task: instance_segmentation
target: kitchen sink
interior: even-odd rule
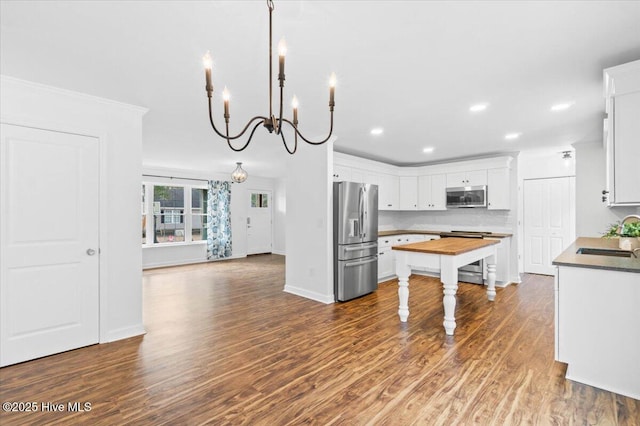
[[[593,248],[589,248],[583,247],[585,248],[579,248],[576,253],[578,254],[593,255],[609,256],[620,257],[630,257],[634,256],[633,252],[624,250],[611,249]]]

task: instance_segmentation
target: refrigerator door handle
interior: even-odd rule
[[[377,256],[366,260],[362,260],[357,262],[349,262],[344,264],[345,267],[348,267],[357,266],[373,262],[377,261]]]
[[[368,210],[369,202],[369,195],[365,187],[364,186],[363,191],[364,195],[363,210],[362,217],[363,215],[363,229],[362,236],[366,238],[367,231],[369,228]]]
[[[365,197],[364,188],[360,186],[359,191],[359,203],[358,207],[359,227],[359,235],[363,237],[363,232],[364,222],[363,218],[364,206],[364,195]]]
[[[355,247],[348,247],[344,248],[344,252],[358,251],[377,247],[377,243],[375,243],[373,244]]]

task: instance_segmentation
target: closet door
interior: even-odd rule
[[[99,337],[99,145],[97,138],[3,124],[1,128],[0,156],[0,190],[0,366],[8,365],[96,343]]]

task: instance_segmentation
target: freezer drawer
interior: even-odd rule
[[[368,257],[337,262],[337,277],[335,289],[335,296],[337,301],[346,301],[372,292],[376,290],[378,286],[377,281],[377,255]]]
[[[377,241],[373,241],[364,243],[343,245],[338,245],[337,260],[349,260],[366,257],[375,256],[378,251],[378,246]]]

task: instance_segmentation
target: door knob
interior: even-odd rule
[[[87,254],[87,255],[91,256],[95,255],[96,251],[93,249],[89,248],[89,250],[88,248],[86,252]]]

